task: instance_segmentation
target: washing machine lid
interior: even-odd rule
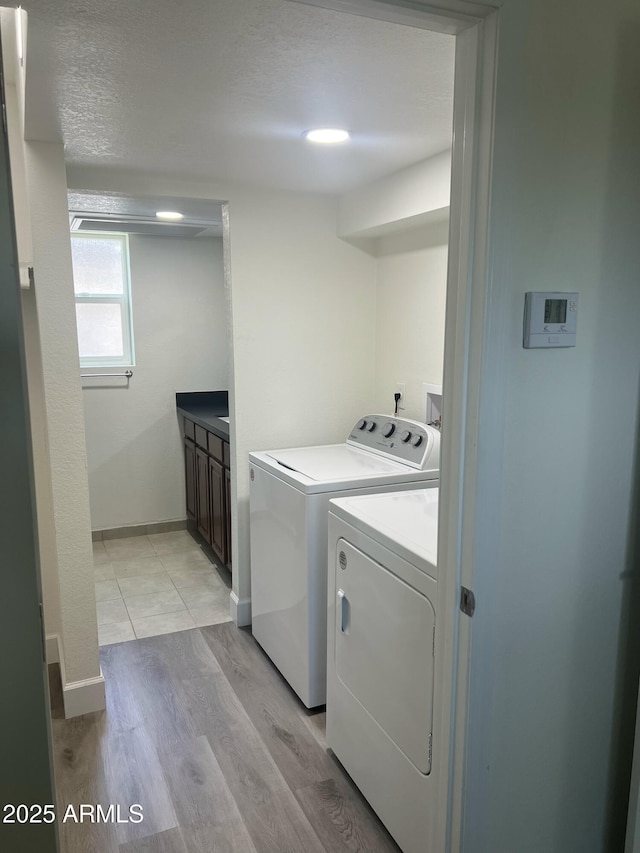
[[[272,451],[267,454],[278,464],[317,482],[344,479],[361,479],[383,475],[404,474],[408,466],[346,444],[333,445]]]
[[[437,578],[438,516],[439,489],[435,487],[408,491],[337,498],[330,501],[331,512],[433,577]]]
[[[439,470],[419,470],[414,467],[344,443],[344,444],[266,451],[255,451],[248,454],[251,466],[261,468],[306,494],[329,493],[363,488],[369,490],[375,487],[429,481],[438,482]]]

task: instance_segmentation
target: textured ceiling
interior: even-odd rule
[[[110,194],[72,191],[68,193],[69,211],[110,215],[124,214],[137,217],[154,219],[157,210],[177,210],[183,214],[186,221],[196,223],[221,224],[222,216],[220,203],[207,200],[157,196],[150,198],[140,198],[113,193]]]
[[[449,148],[451,138],[454,37],[279,0],[39,0],[23,0],[29,14],[28,79],[28,133],[33,138],[50,139],[61,133],[69,164],[238,181],[270,187],[340,193]],[[307,128],[318,126],[345,126],[354,134],[350,145],[333,148],[312,146],[299,136]]]

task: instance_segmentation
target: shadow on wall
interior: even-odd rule
[[[637,318],[640,314],[640,289],[636,286],[640,272],[640,244],[637,212],[640,208],[640,106],[638,98],[640,90],[640,23],[631,21],[621,29],[619,34],[610,144],[611,156],[605,212],[609,230],[605,232],[605,250],[603,254],[601,302],[595,309],[595,316],[606,319],[609,346],[617,350],[616,357],[628,382],[617,387],[635,388],[640,360],[638,333],[632,322],[619,324],[620,312],[630,312]],[[609,851],[624,851],[640,668],[640,487],[640,386],[634,403],[629,407],[636,420],[635,454],[633,460],[631,502],[625,565],[621,575],[622,593],[610,765],[608,775],[607,834],[602,849]],[[605,436],[605,452],[608,441],[615,441],[615,433],[610,436],[607,413],[614,412],[603,398],[601,408],[606,417],[597,419],[597,427]],[[609,385],[617,386],[616,377],[608,376]],[[626,337],[620,338],[620,328],[627,328]],[[612,566],[603,566],[603,572],[611,571]],[[607,397],[606,380],[601,387]]]

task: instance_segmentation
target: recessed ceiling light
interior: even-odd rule
[[[174,211],[159,211],[155,213],[158,219],[170,221],[178,221],[184,219],[184,214]]]
[[[350,139],[350,133],[344,129],[328,128],[317,129],[305,131],[303,135],[308,141],[326,144],[334,144],[344,142]]]

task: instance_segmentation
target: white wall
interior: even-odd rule
[[[377,240],[377,276],[376,365],[375,370],[376,392],[375,409],[384,412],[393,412],[396,382],[405,382],[405,409],[398,414],[417,420],[424,419],[423,383],[442,385],[448,241],[448,221],[444,221],[430,226],[390,235]]]
[[[28,186],[31,210],[36,283],[35,292],[42,358],[44,396],[51,468],[51,497],[54,512],[55,540],[60,596],[60,637],[63,651],[62,672],[66,707],[68,712],[67,700],[79,683],[100,678],[86,460],[84,425],[79,373],[67,208],[66,177],[62,144],[28,142],[25,146]],[[45,591],[57,581],[48,575],[43,581]],[[42,569],[54,571],[55,562],[49,559]],[[44,481],[43,494],[48,495],[48,484]],[[84,710],[98,710],[99,703]],[[36,480],[41,476],[36,468]]]
[[[229,202],[230,236],[226,249],[230,275],[230,331],[233,343],[232,385],[230,389],[233,523],[233,588],[243,614],[250,595],[248,520],[249,471],[248,454],[251,450],[341,441],[358,416],[373,404],[374,388],[373,372],[375,335],[375,261],[370,256],[336,238],[336,199],[328,196],[258,190],[240,186],[170,179],[166,176],[130,176],[103,170],[69,169],[69,188],[210,199]]]
[[[57,656],[57,637],[61,635],[60,597],[59,593],[56,538],[55,530],[43,369],[37,306],[34,288],[21,288],[22,313],[29,401],[36,507],[38,526],[38,544],[45,626]],[[24,131],[24,68],[17,56],[16,9],[0,8],[0,21],[2,41],[2,64],[10,158],[13,204],[21,284],[28,284],[28,268],[33,266],[33,250],[25,158]]]
[[[45,627],[46,634],[53,638],[61,636],[62,631],[57,547],[52,486],[52,476],[45,397],[45,390],[38,315],[34,289],[21,291],[25,342],[25,350],[32,440],[39,553]],[[58,651],[55,647],[58,640],[54,640],[54,658]]]
[[[399,414],[418,420],[424,419],[423,383],[442,385],[448,238],[448,211],[450,198],[451,152],[446,151],[346,193],[339,198],[337,227],[338,235],[375,257],[376,293],[375,379],[375,410],[393,412],[396,383],[405,383],[405,409]]]
[[[34,268],[36,284],[21,292],[32,440],[40,573],[48,660],[60,661],[65,712],[67,716],[104,709],[104,688],[98,660],[95,602],[93,598],[93,566],[89,521],[85,447],[77,359],[72,343],[75,328],[68,228],[66,221],[66,181],[63,146],[24,143],[24,65],[19,62],[15,48],[14,10],[1,9],[3,64],[13,190],[21,284],[29,285],[29,268]]]
[[[411,219],[416,224],[426,216],[449,207],[451,174],[451,151],[448,150],[340,196],[338,211],[338,234],[343,237],[369,235],[374,237],[380,229],[388,233],[391,224],[396,223],[403,230]]]
[[[85,380],[83,393],[87,442],[92,528],[98,530],[185,518],[183,447],[176,414],[175,392],[228,389],[228,343],[221,239],[130,236],[130,259],[136,364],[129,385],[121,380]]]
[[[333,198],[288,194],[248,193],[233,196],[230,205],[234,380],[233,384],[234,450],[237,467],[236,491],[238,548],[234,539],[234,569],[239,566],[238,593],[241,600],[250,595],[248,533],[249,487],[247,455],[250,450],[342,441],[361,412],[370,408],[373,398],[375,282],[372,258],[336,238],[336,204]]]
[[[474,618],[464,842],[464,853],[591,853],[623,849],[626,762],[631,759],[639,644],[637,608],[628,623],[620,617],[638,593],[638,390],[640,375],[640,242],[637,229],[640,204],[640,115],[636,98],[640,82],[640,7],[635,0],[613,0],[604,7],[593,0],[506,0],[500,15],[496,127],[492,189],[490,266],[491,282],[482,377],[486,405],[481,413],[474,590],[478,601]],[[564,350],[523,350],[521,341],[524,294],[527,290],[578,290],[581,296],[576,348]]]

